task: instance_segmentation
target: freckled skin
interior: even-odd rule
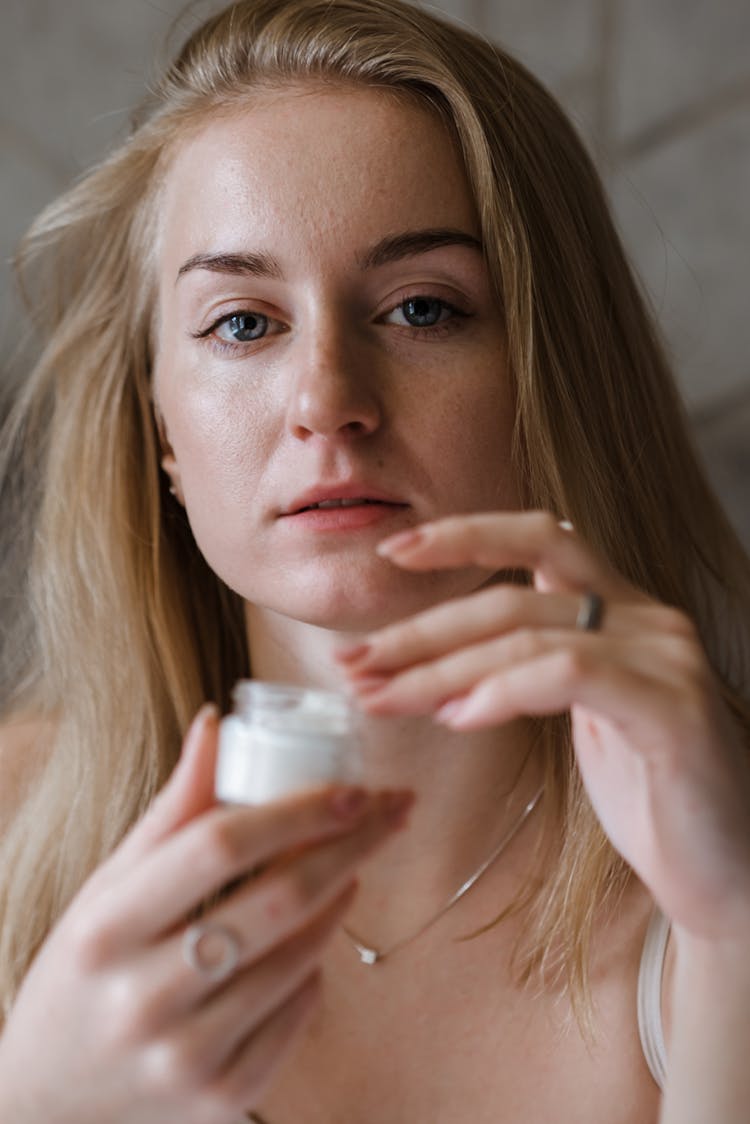
[[[364,271],[359,256],[386,236],[414,230],[451,227],[479,237],[478,223],[459,158],[443,125],[424,110],[374,90],[309,88],[264,96],[230,117],[216,117],[178,149],[167,179],[160,219],[160,309],[155,391],[167,434],[166,463],[177,475],[195,538],[212,568],[248,601],[302,621],[339,629],[371,628],[482,584],[488,576],[474,569],[442,574],[408,574],[375,555],[374,546],[385,535],[452,512],[516,508],[520,500],[508,463],[514,409],[502,323],[481,254],[464,246],[447,246]],[[409,505],[374,527],[333,535],[304,533],[277,516],[292,499],[318,481],[364,480]],[[282,280],[193,270],[176,282],[179,267],[195,253],[250,252],[271,254],[282,267]],[[259,311],[275,326],[266,336],[229,354],[218,351],[211,338],[195,339],[223,314]],[[392,310],[416,292],[454,303],[471,315],[454,318],[444,333],[428,337]]]

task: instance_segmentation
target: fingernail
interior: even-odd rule
[[[461,699],[455,699],[449,701],[439,708],[435,715],[435,719],[440,722],[444,722],[448,723],[455,719],[458,719],[465,707],[465,700]]]
[[[398,533],[380,542],[376,547],[376,553],[387,556],[413,548],[425,539],[424,531],[420,528]]]
[[[330,802],[330,807],[334,814],[344,820],[353,819],[365,809],[370,799],[368,790],[357,787],[349,789],[341,789],[332,796]]]
[[[219,716],[219,709],[215,703],[204,703],[196,714],[191,723],[182,744],[181,751],[181,758],[186,752],[203,730],[208,722],[217,720]]]
[[[352,646],[338,646],[334,652],[334,658],[345,662],[357,660],[367,654],[371,649],[370,643],[359,643]]]

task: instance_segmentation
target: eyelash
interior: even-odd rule
[[[403,298],[385,314],[389,315],[409,303],[420,300],[441,304],[441,311],[448,311],[450,315],[449,319],[436,324],[421,327],[413,325],[395,325],[414,334],[413,338],[420,340],[443,337],[461,329],[462,325],[461,321],[469,319],[472,314],[466,312],[442,298],[422,292],[417,292]],[[257,315],[251,308],[239,308],[223,315],[205,329],[191,334],[194,339],[204,341],[219,353],[235,353],[247,350],[268,337],[262,336],[256,340],[233,343],[216,338],[213,334],[221,325],[236,317]],[[270,323],[274,322],[273,318],[267,317]]]

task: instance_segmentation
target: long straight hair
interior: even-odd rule
[[[162,179],[174,148],[213,114],[251,106],[255,91],[311,82],[381,88],[429,107],[449,128],[462,156],[479,217],[487,262],[504,317],[518,409],[512,455],[529,505],[572,520],[584,538],[637,587],[691,614],[734,711],[747,730],[747,635],[742,630],[750,605],[750,566],[701,470],[656,330],[612,223],[600,181],[575,131],[551,96],[520,64],[495,45],[399,0],[242,0],[209,19],[191,36],[138,113],[129,139],[37,218],[20,249],[19,268],[41,353],[21,384],[3,438],[4,478],[20,536],[33,545],[24,584],[24,617],[14,660],[6,660],[2,684],[5,714],[27,712],[54,725],[55,735],[0,848],[0,987],[6,1012],[38,947],[89,873],[115,847],[169,775],[190,717],[206,697],[225,705],[234,679],[249,673],[241,600],[209,570],[161,474],[151,395],[154,225]],[[555,968],[578,1000],[585,994],[587,952],[595,918],[624,885],[630,873],[604,836],[581,784],[565,717],[537,722],[547,761],[544,813],[559,832],[560,847],[522,901],[526,922],[519,975]]]

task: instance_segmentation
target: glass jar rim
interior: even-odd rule
[[[316,727],[330,727],[335,732],[345,732],[354,718],[354,710],[348,697],[342,693],[323,689],[260,680],[242,679],[235,684],[232,694],[235,714],[248,720],[270,721],[283,725],[295,727],[314,718]]]

